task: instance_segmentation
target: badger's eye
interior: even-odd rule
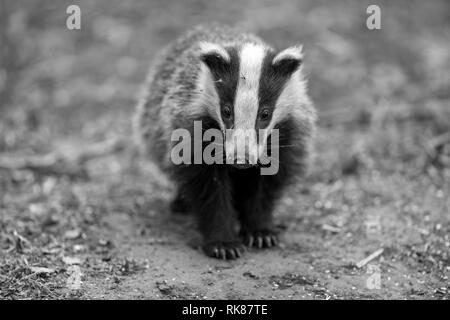
[[[229,105],[225,105],[222,109],[222,116],[226,119],[230,119],[232,115],[231,107]]]
[[[263,109],[260,115],[261,120],[263,120],[264,121],[269,119],[270,113],[268,109],[264,109],[264,111]]]

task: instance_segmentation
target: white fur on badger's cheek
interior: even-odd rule
[[[239,77],[234,106],[234,129],[241,130],[254,131],[248,135],[252,137],[249,141],[249,153],[251,158],[258,154],[256,139],[255,124],[259,106],[259,84],[263,62],[266,52],[265,47],[251,43],[246,43],[241,49],[239,53],[240,57],[239,72]],[[241,134],[234,137],[237,138],[242,138]],[[237,141],[239,145],[241,142]]]
[[[221,56],[224,60],[228,62],[230,61],[230,57],[227,51],[221,46],[213,43],[207,42],[202,42],[199,44],[200,48],[200,54],[203,55],[215,54]]]
[[[193,110],[194,113],[200,114],[206,110],[211,117],[212,117],[219,123],[222,130],[225,130],[225,126],[220,115],[220,99],[215,87],[214,81],[210,71],[205,65],[201,64],[201,70],[199,76],[197,87],[198,93],[198,99],[193,105],[198,110]]]
[[[284,59],[289,59],[302,60],[303,58],[303,48],[300,44],[299,46],[290,47],[282,51],[276,55],[272,61],[272,64],[275,64],[280,61]]]

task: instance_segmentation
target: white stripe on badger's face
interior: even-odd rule
[[[239,164],[245,162],[245,146],[247,143],[250,163],[255,164],[258,157],[258,148],[256,136],[255,126],[259,105],[259,83],[261,75],[262,66],[266,51],[264,46],[251,43],[246,43],[241,49],[239,53],[240,60],[239,65],[239,77],[234,105],[234,131],[230,139],[226,139],[226,150],[227,160],[236,159]],[[235,158],[235,150],[237,154]]]

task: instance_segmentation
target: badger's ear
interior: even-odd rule
[[[220,45],[208,42],[200,42],[200,54],[199,56],[201,61],[211,70],[216,70],[222,67],[230,62],[230,57],[227,51]]]
[[[303,47],[300,45],[296,46],[290,47],[280,52],[274,57],[272,61],[272,65],[280,72],[284,74],[291,74],[299,68],[303,61]]]

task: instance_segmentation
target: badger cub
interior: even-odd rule
[[[283,190],[304,172],[310,142],[315,126],[316,114],[306,90],[306,82],[302,73],[302,63],[303,55],[301,46],[293,46],[278,52],[254,34],[240,32],[235,28],[219,25],[208,25],[196,27],[174,42],[158,55],[151,68],[145,88],[145,94],[139,103],[135,125],[137,137],[147,156],[157,163],[162,170],[168,174],[177,187],[177,195],[172,205],[173,210],[186,210],[197,215],[199,229],[203,237],[203,250],[208,256],[224,259],[234,259],[240,257],[245,246],[265,248],[277,245],[278,239],[272,216],[276,200],[282,195]],[[218,148],[212,154],[216,159],[225,160],[212,163],[196,162],[194,158],[198,159],[198,137],[193,139],[188,160],[181,163],[173,161],[173,148],[179,141],[174,141],[172,133],[180,128],[195,135],[195,123],[201,124],[201,134],[213,128],[222,135],[217,141],[211,139],[211,144]],[[262,174],[262,170],[273,164],[277,170],[269,174]],[[200,143],[200,154],[209,147],[204,138]],[[269,158],[269,163],[262,161],[264,153],[278,156]]]

